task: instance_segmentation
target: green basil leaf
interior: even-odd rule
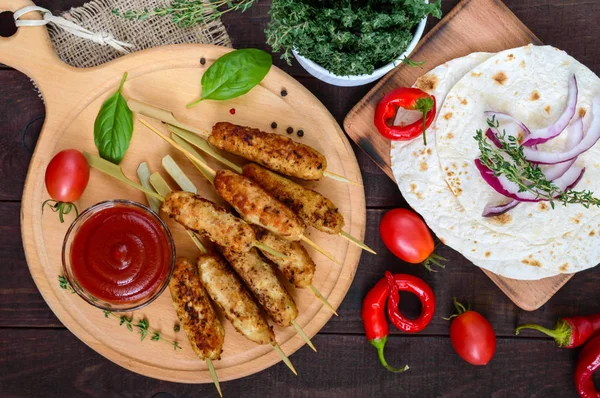
[[[271,55],[261,50],[255,49],[243,49],[230,52],[217,59],[206,71],[203,76],[201,81],[202,87],[202,93],[201,98],[194,102],[187,105],[188,108],[193,107],[201,101],[206,99],[215,100],[226,100],[235,98],[247,93],[254,87],[260,83],[270,70],[272,63],[272,59]]]
[[[133,129],[133,114],[121,92],[124,84],[127,77],[127,73],[125,73],[117,92],[107,99],[103,104],[95,121],[94,128],[94,141],[101,157],[115,164],[119,164],[123,158],[129,146],[132,137]]]

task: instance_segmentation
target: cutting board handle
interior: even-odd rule
[[[65,76],[67,72],[72,71],[74,68],[62,62],[56,54],[45,26],[24,26],[18,28],[17,32],[11,37],[0,37],[0,62],[23,72],[35,82],[43,95],[56,90],[49,90],[53,86],[58,88],[62,83],[61,76]],[[0,12],[5,11],[14,12],[28,6],[36,5],[28,0],[0,0]],[[34,11],[23,15],[20,19],[31,20],[44,20],[40,12]]]

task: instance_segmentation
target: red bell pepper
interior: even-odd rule
[[[417,88],[410,88],[402,87],[387,93],[378,104],[375,112],[374,123],[379,132],[385,137],[391,140],[410,140],[418,136],[422,133],[423,135],[424,145],[427,145],[426,136],[426,130],[432,123],[436,114],[436,98]],[[421,111],[423,115],[422,119],[406,126],[393,126],[389,124],[395,117],[399,107],[409,110]]]

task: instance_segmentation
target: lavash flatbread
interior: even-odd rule
[[[425,148],[420,138],[410,141],[393,141],[391,147],[391,163],[394,176],[405,199],[422,216],[433,231],[444,243],[458,251],[475,264],[507,277],[519,279],[538,279],[558,274],[535,267],[525,266],[517,261],[511,260],[509,254],[501,255],[499,251],[492,254],[479,249],[478,233],[481,226],[465,217],[465,211],[446,183],[439,162],[436,146],[433,142],[437,133],[437,120],[427,131],[430,144]],[[486,53],[474,53],[467,56],[450,61],[435,68],[419,79],[415,85],[436,97],[439,117],[446,95],[459,80],[475,67],[490,58],[494,54]]]
[[[528,279],[519,270],[541,269],[556,273],[572,273],[596,266],[600,261],[600,209],[596,207],[586,208],[576,204],[566,206],[558,205],[553,211],[547,202],[523,203],[500,217],[485,218],[480,216],[486,203],[503,199],[481,177],[473,162],[480,154],[474,136],[477,129],[486,129],[485,110],[491,110],[508,113],[527,125],[531,129],[548,126],[558,118],[566,103],[568,79],[575,73],[579,88],[577,111],[583,118],[585,128],[589,126],[592,116],[590,111],[591,101],[600,91],[600,79],[586,67],[564,52],[549,46],[530,46],[499,52],[466,74],[447,95],[436,124],[436,146],[445,181],[464,210],[455,229],[462,238],[470,238],[476,230],[478,244],[472,247],[463,246],[461,252],[476,264],[508,277],[509,267],[517,273],[513,278]],[[575,189],[579,190],[588,189],[600,196],[600,144],[596,144],[593,148],[580,156],[576,164],[586,167],[586,173]],[[563,147],[567,132],[539,147],[542,149],[558,150]],[[448,228],[457,220],[449,217],[436,220],[439,227]]]

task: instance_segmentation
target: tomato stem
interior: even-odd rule
[[[64,215],[68,214],[74,209],[76,214],[76,218],[80,215],[77,207],[74,203],[70,202],[66,202],[56,201],[52,199],[47,199],[49,200],[44,201],[42,205],[42,214],[46,205],[51,208],[52,212],[58,212],[60,222],[64,224]]]
[[[470,310],[470,304],[466,307],[462,304],[454,297],[453,299],[453,303],[455,307],[456,311],[456,312],[452,314],[448,317],[443,319],[448,321]]]
[[[443,264],[443,261],[448,261],[447,259],[441,256],[434,253],[432,253],[422,264],[428,271],[433,272],[438,272],[432,268],[432,265],[436,266],[440,268],[445,268],[445,264]]]

